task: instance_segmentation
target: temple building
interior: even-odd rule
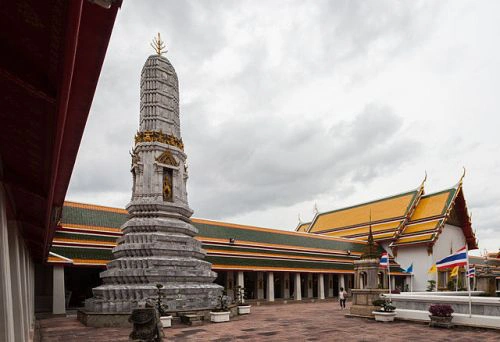
[[[474,234],[463,191],[463,175],[459,182],[454,187],[430,194],[425,194],[424,189],[425,180],[414,190],[354,206],[316,214],[311,223],[297,225],[296,231],[317,235],[347,238],[354,240],[366,241],[370,224],[372,227],[374,240],[390,254],[395,262],[405,268],[413,264],[413,291],[425,291],[428,285],[428,280],[436,280],[436,276],[427,272],[435,262],[452,253],[467,244],[469,250],[477,249],[477,241]],[[443,271],[437,273],[437,288],[446,289],[449,278],[449,271]],[[395,277],[393,287],[402,289],[410,285],[410,274],[406,279]]]
[[[273,301],[277,299],[303,300],[315,298],[337,297],[339,287],[351,288],[353,281],[353,262],[359,258],[367,242],[362,241],[308,234],[192,218],[192,223],[198,230],[197,239],[207,253],[206,260],[212,264],[212,269],[217,272],[217,278],[215,282],[225,287],[230,295],[235,286],[239,285],[245,287],[248,299],[260,301]],[[54,236],[48,259],[49,267],[64,274],[57,286],[53,283],[51,288],[52,277],[48,276],[39,282],[46,284],[46,301],[38,301],[46,305],[39,310],[50,310],[50,297],[52,288],[63,289],[68,307],[80,307],[85,299],[91,297],[91,289],[101,284],[99,274],[112,258],[112,251],[123,233],[120,228],[128,219],[128,212],[124,209],[72,202],[65,202],[60,224]],[[398,265],[393,265],[394,274],[403,274]]]
[[[366,245],[370,224],[380,252],[387,249],[390,254],[392,288],[409,292],[411,275],[413,291],[425,291],[429,280],[438,280],[438,290],[445,290],[449,279],[449,271],[436,274],[428,274],[428,270],[435,261],[449,254],[467,243],[470,250],[478,248],[467,210],[461,180],[454,187],[432,194],[424,194],[424,182],[414,190],[354,206],[316,214],[312,222],[299,224],[295,231],[290,231],[242,225],[197,218],[192,218],[192,224],[199,230],[195,240],[200,241],[213,270],[217,273],[216,283],[226,288],[230,296],[235,286],[244,286],[250,301],[307,300],[326,299],[337,296],[340,287],[354,289],[354,261],[359,259]],[[91,294],[91,288],[102,284],[98,274],[112,258],[112,251],[123,233],[120,228],[127,220],[129,214],[125,209],[73,202],[65,202],[60,223],[54,236],[48,259],[48,267],[65,274],[65,282],[51,288],[64,289],[67,307],[79,307]],[[476,265],[480,269],[486,265],[485,258],[471,257],[471,265]],[[387,276],[381,268],[379,284],[387,288]],[[51,296],[50,277],[45,280],[46,296]],[[413,263],[413,274],[404,273],[404,269]],[[496,271],[500,271],[500,263],[490,263]],[[44,310],[50,310],[50,301],[46,300]]]

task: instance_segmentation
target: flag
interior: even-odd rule
[[[428,271],[428,273],[436,273],[437,269],[435,264],[433,264]]]
[[[474,278],[475,276],[475,268],[472,268],[468,270],[467,277],[470,278]]]
[[[382,253],[380,260],[380,266],[385,268],[389,266],[389,260],[388,255],[385,251],[384,253]]]
[[[452,268],[452,267],[459,266],[465,266],[467,263],[467,250],[465,246],[464,246],[456,252],[436,262],[436,265],[438,269]]]
[[[408,273],[412,273],[413,271],[413,263],[403,272]]]
[[[459,266],[455,266],[452,270],[450,274],[450,277],[456,277],[458,276]]]

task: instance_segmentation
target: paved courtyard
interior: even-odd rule
[[[381,323],[366,319],[356,318],[347,318],[343,315],[349,311],[341,311],[336,302],[323,302],[280,305],[269,305],[252,307],[252,314],[247,316],[237,316],[227,323],[207,323],[201,326],[189,327],[182,325],[164,330],[168,341],[236,341],[240,340],[251,341],[360,341],[451,341],[455,342],[468,341],[500,341],[500,331],[459,327],[451,329],[430,328],[425,324],[398,321],[391,323]],[[110,341],[128,341],[129,329],[121,328],[92,328],[86,327],[79,323],[74,317],[39,319],[41,341],[45,342]]]

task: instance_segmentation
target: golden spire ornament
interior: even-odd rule
[[[167,52],[165,43],[161,40],[160,34],[158,31],[157,37],[153,38],[152,42],[150,44],[158,55],[161,56],[162,54]]]

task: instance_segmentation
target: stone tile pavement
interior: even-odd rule
[[[181,325],[169,329],[165,329],[166,341],[325,341],[449,341],[455,342],[478,341],[500,341],[500,331],[482,329],[458,327],[451,329],[428,328],[427,324],[398,321],[390,323],[382,323],[360,318],[347,318],[343,315],[349,311],[341,311],[335,302],[319,302],[294,304],[254,306],[250,315],[234,317],[229,323],[206,323],[202,326],[188,327]],[[118,341],[128,341],[129,330],[124,328],[92,328],[86,327],[79,323],[75,317],[57,317],[38,320],[41,342]]]

